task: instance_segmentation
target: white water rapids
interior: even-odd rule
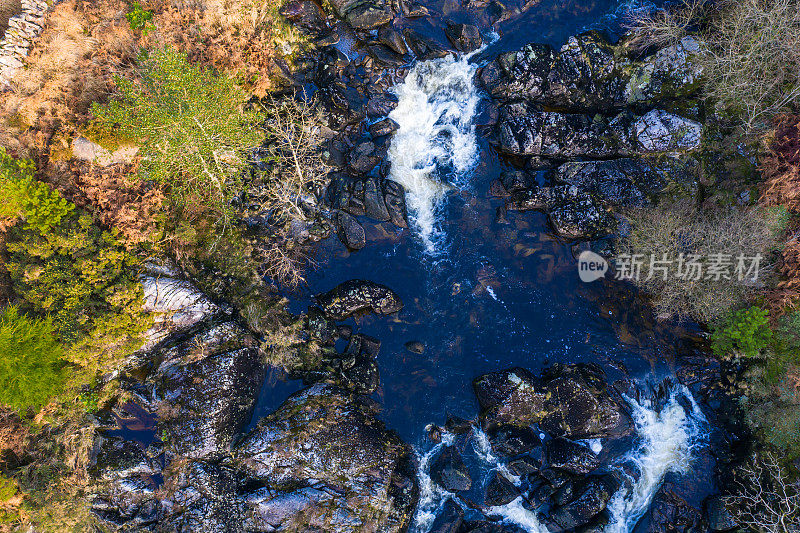
[[[398,98],[398,105],[389,115],[399,126],[392,139],[388,152],[388,158],[391,163],[390,179],[402,185],[406,192],[406,201],[413,222],[429,253],[435,250],[436,214],[448,188],[455,184],[476,165],[479,152],[473,119],[481,97],[473,81],[478,66],[469,61],[474,53],[456,58],[452,56],[416,63],[403,82],[393,89]]]
[[[629,398],[636,432],[635,447],[619,462],[634,466],[635,471],[613,496],[607,508],[611,518],[603,531],[607,533],[629,533],[646,511],[667,473],[687,473],[691,463],[693,450],[704,443],[706,419],[688,389],[682,386],[672,387],[669,398],[659,410],[648,400],[639,403]],[[442,448],[453,443],[453,435],[445,433],[442,441],[420,457],[418,476],[421,492],[420,501],[411,531],[417,533],[427,532],[447,499],[458,497],[437,486],[431,479],[429,473],[430,464]],[[547,527],[540,523],[535,513],[523,506],[523,499],[520,497],[508,504],[489,508],[488,513],[506,522],[514,524],[531,533],[548,533]],[[522,480],[509,474],[505,467],[491,452],[487,436],[476,426],[472,435],[475,455],[489,471],[496,469],[504,473],[518,486]],[[682,398],[689,409],[685,409],[681,404]]]

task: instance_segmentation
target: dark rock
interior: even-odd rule
[[[444,57],[449,53],[437,43],[406,27],[402,32],[407,43],[417,58],[424,60],[439,58]]]
[[[460,24],[449,24],[445,30],[446,35],[449,40],[456,49],[462,52],[470,52],[479,48],[484,44],[478,28],[472,25]]]
[[[494,98],[502,100],[536,99],[541,98],[547,88],[547,80],[555,55],[551,46],[543,44],[529,44],[519,51],[500,55],[497,60],[484,68],[481,74],[481,81]]]
[[[325,14],[317,3],[310,0],[291,0],[282,6],[279,11],[281,15],[294,24],[315,34],[326,32],[329,28],[326,19]]]
[[[349,394],[328,385],[316,385],[289,397],[277,410],[260,421],[258,426],[234,449],[234,461],[256,488],[243,496],[246,503],[244,530],[323,531],[341,533],[368,528],[368,524],[380,523],[384,531],[395,532],[405,531],[412,516],[418,491],[415,480],[411,449],[375,418],[376,407],[361,397]]]
[[[368,1],[358,4],[346,13],[345,19],[353,28],[369,30],[388,24],[393,20],[394,15],[387,7]]]
[[[360,280],[350,280],[342,283],[330,291],[316,297],[317,302],[328,317],[334,320],[343,320],[356,313],[363,312],[373,312],[383,315],[387,315],[401,310],[403,305],[399,296],[393,291],[387,287],[370,281]]]
[[[373,138],[379,137],[391,134],[399,128],[399,125],[393,120],[389,118],[385,118],[373,124],[369,127],[369,131]]]
[[[266,365],[257,348],[246,346],[257,344],[242,329],[231,323],[225,323],[197,335],[162,354],[165,359],[152,379],[154,394],[152,406],[155,411],[175,413],[173,417],[162,417],[161,424],[168,436],[171,447],[177,453],[194,458],[204,458],[218,455],[227,451],[235,436],[248,422],[266,372]],[[198,346],[203,356],[197,359]]]
[[[597,468],[600,464],[599,458],[589,449],[582,445],[563,438],[550,439],[545,443],[544,448],[546,460],[549,467],[560,469],[573,474],[584,475]]]
[[[379,28],[377,36],[378,40],[398,54],[403,55],[407,54],[408,50],[403,39],[401,34],[389,26]]]
[[[388,47],[381,44],[372,44],[367,47],[370,54],[380,66],[387,67],[399,67],[405,65],[409,62],[407,58],[399,54],[398,54]]]
[[[701,51],[701,44],[695,37],[687,36],[678,43],[660,50],[644,61],[631,71],[625,90],[626,103],[639,105],[650,104],[666,99],[684,99],[698,90],[701,79],[702,71],[702,64],[697,59]]]
[[[706,514],[706,519],[710,529],[715,532],[729,531],[738,528],[738,524],[726,507],[724,500],[720,495],[717,495],[708,497],[705,502]]]
[[[557,364],[544,372],[541,378],[535,378],[526,370],[517,368],[486,374],[475,379],[473,385],[485,422],[491,425],[509,424],[524,427],[535,423],[552,435],[575,438],[618,437],[632,432],[632,422],[620,404],[609,395],[603,371],[595,365],[561,365]]]
[[[430,470],[431,479],[439,485],[451,492],[463,491],[471,489],[472,481],[469,472],[460,455],[454,446],[447,446],[441,451],[432,464]]]
[[[359,175],[367,174],[380,163],[385,154],[381,153],[373,142],[368,141],[364,141],[355,146],[348,156],[348,164],[350,169],[354,172]]]
[[[426,17],[429,15],[429,11],[425,6],[415,2],[407,2],[406,17],[412,19]]]
[[[555,489],[559,489],[572,480],[571,476],[562,470],[558,470],[553,468],[548,467],[540,470],[539,474],[541,478],[545,479],[548,484]]]
[[[692,506],[676,493],[671,483],[664,483],[653,498],[648,514],[648,533],[664,532],[675,533],[691,533],[701,531],[702,512]]]
[[[434,521],[429,533],[458,533],[463,523],[464,513],[463,509],[450,497],[444,505]]]
[[[368,117],[373,118],[384,117],[397,107],[397,98],[392,95],[386,94],[374,96],[368,100],[366,112]]]
[[[516,499],[519,495],[519,491],[515,485],[503,475],[499,472],[495,472],[487,486],[485,498],[485,504],[491,506],[498,506],[507,504]]]
[[[473,430],[473,423],[470,421],[460,417],[450,414],[449,413],[445,424],[445,428],[448,432],[459,435],[467,434]]]
[[[383,186],[385,194],[384,198],[392,223],[397,226],[403,228],[408,228],[407,217],[407,209],[405,201],[405,192],[401,185],[391,180],[383,180]]]
[[[527,172],[519,170],[508,170],[501,173],[500,180],[504,188],[507,192],[512,194],[519,191],[532,188],[536,186],[536,182],[533,176],[532,176]]]
[[[382,189],[376,177],[370,177],[365,181],[364,196],[364,207],[366,215],[380,222],[390,221],[391,217],[385,202]]]
[[[425,344],[419,341],[409,341],[404,344],[406,350],[412,353],[418,354],[422,354],[425,349]]]
[[[459,533],[527,533],[525,530],[515,525],[503,523],[493,522],[485,520],[478,520],[476,521],[465,522]]]
[[[505,457],[511,457],[526,453],[541,445],[541,441],[535,431],[529,427],[522,427],[507,425],[503,425],[488,429],[487,434],[493,451],[499,455]]]
[[[541,461],[540,461],[528,456],[524,456],[513,460],[508,463],[507,468],[514,476],[525,477],[539,472],[541,465]]]
[[[594,477],[589,479],[580,489],[575,491],[578,496],[573,500],[565,505],[556,508],[550,512],[549,521],[558,527],[549,529],[557,531],[570,530],[590,523],[599,514],[604,511],[614,492],[615,486],[605,478]]]
[[[366,243],[365,233],[364,229],[358,221],[351,215],[342,211],[337,211],[334,216],[334,224],[337,235],[342,242],[351,250],[357,250],[363,248]]]

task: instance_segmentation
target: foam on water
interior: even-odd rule
[[[413,521],[410,527],[410,532],[425,532],[429,531],[439,511],[447,500],[452,494],[433,482],[429,474],[431,461],[436,457],[441,449],[451,444],[454,440],[454,435],[443,431],[441,442],[432,447],[429,451],[422,455],[417,454],[418,464],[417,477],[420,490],[419,500]]]
[[[659,411],[655,411],[650,400],[640,403],[628,398],[632,411],[632,415],[640,441],[637,447],[626,456],[625,461],[633,464],[638,471],[638,477],[629,480],[613,497],[608,507],[612,519],[604,530],[608,533],[626,533],[632,530],[638,520],[647,510],[654,495],[668,472],[686,473],[689,469],[694,449],[704,444],[706,433],[706,419],[690,392],[684,385],[672,388],[668,401]],[[680,402],[681,397],[690,408],[688,412]]]
[[[393,89],[399,100],[397,106],[389,115],[399,126],[392,139],[388,152],[388,158],[391,163],[390,179],[401,184],[406,189],[406,200],[412,220],[429,252],[435,251],[434,241],[437,233],[436,212],[448,188],[454,185],[476,165],[479,153],[473,118],[481,97],[473,81],[478,66],[468,61],[476,52],[460,57],[450,56],[416,63],[403,82]]]

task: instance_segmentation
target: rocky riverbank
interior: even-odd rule
[[[267,368],[261,339],[241,325],[232,309],[210,300],[172,270],[152,270],[144,280],[149,310],[161,317],[147,344],[116,378],[131,401],[126,408],[157,422],[157,431],[138,440],[118,430],[123,413],[100,413],[92,463],[101,486],[91,508],[107,523],[119,529],[237,531],[407,531],[434,492],[444,496],[429,527],[441,532],[530,531],[534,522],[549,531],[598,531],[638,513],[634,496],[641,487],[614,466],[620,451],[605,453],[646,430],[636,387],[629,381],[613,382],[595,365],[554,365],[538,376],[520,367],[478,376],[472,385],[481,411],[472,421],[453,418],[443,427],[430,427],[431,440],[441,443],[427,470],[432,484],[420,486],[420,457],[378,418],[379,408],[370,397],[380,386],[379,341],[340,323],[349,317],[369,313],[392,316],[404,306],[391,287],[353,279],[318,297],[305,316],[304,335],[319,348],[314,364],[291,369],[306,385],[245,434]],[[689,38],[645,58],[631,58],[623,45],[612,45],[596,32],[574,36],[559,50],[533,44],[490,61],[476,77],[492,98],[484,125],[499,153],[514,165],[492,188],[511,211],[542,210],[559,238],[585,241],[617,233],[622,208],[643,205],[665,195],[695,195],[698,186],[704,115],[693,99],[701,72],[691,60],[701,43]],[[445,32],[451,47],[391,23],[427,15],[425,8],[403,2],[334,2],[334,17],[309,0],[287,2],[282,12],[318,44],[295,83],[313,83],[332,118],[328,160],[333,169],[328,188],[306,204],[317,220],[307,224],[296,221],[296,239],[317,240],[333,229],[346,248],[356,251],[370,244],[365,219],[409,227],[404,188],[391,179],[387,153],[398,124],[386,116],[398,105],[389,88],[404,79],[412,63],[479,48],[484,40],[476,25],[450,24]],[[664,388],[653,400],[682,420],[677,425],[687,436],[671,450],[678,465],[701,420],[714,442],[702,459],[723,466],[732,458],[725,417],[691,403],[698,397],[705,407],[730,405],[730,382],[720,365],[699,355],[681,362],[677,380],[685,389]],[[729,522],[712,496],[701,509],[684,501],[689,488],[660,483],[673,466],[668,462],[655,478],[653,505],[646,512],[651,531],[727,530]],[[479,502],[466,492],[479,485],[462,458],[466,444],[485,438],[494,469]],[[342,41],[353,41],[348,55],[342,51]]]

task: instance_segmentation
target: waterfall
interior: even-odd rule
[[[622,487],[613,497],[608,507],[612,519],[604,530],[608,533],[628,533],[649,507],[653,497],[668,472],[686,473],[689,469],[693,450],[704,443],[706,419],[690,392],[684,385],[672,388],[668,401],[659,412],[653,409],[651,401],[638,402],[628,399],[633,410],[632,414],[640,442],[637,448],[626,456],[625,461],[634,465],[639,473],[638,478],[629,480],[633,485]],[[690,408],[688,412],[679,402],[682,397]]]
[[[626,397],[631,407],[636,433],[636,440],[631,450],[617,462],[618,471],[626,477],[626,481],[611,498],[608,507],[610,518],[604,533],[629,533],[649,507],[666,474],[670,472],[688,473],[694,450],[705,443],[706,418],[686,386],[673,386],[666,402],[659,409],[650,399],[640,402]],[[420,501],[411,531],[425,532],[429,530],[438,512],[447,499],[455,496],[433,483],[429,474],[430,463],[443,447],[454,443],[454,435],[444,432],[442,441],[420,457],[417,476],[420,483]],[[504,522],[516,525],[531,533],[548,533],[547,527],[540,522],[537,513],[525,507],[521,496],[506,505],[489,507],[485,514],[500,518]],[[515,485],[520,486],[521,479],[511,474],[506,467],[492,452],[488,437],[479,427],[473,427],[473,453],[489,473],[496,470],[507,476]],[[634,466],[635,474],[629,475],[621,468],[622,464]],[[590,441],[586,444],[595,449],[601,447],[600,441]]]
[[[394,89],[399,104],[389,115],[399,126],[392,139],[388,152],[388,158],[391,163],[390,179],[402,185],[406,191],[406,200],[412,221],[429,252],[435,251],[435,238],[438,232],[436,225],[436,214],[448,188],[458,184],[459,178],[467,174],[477,163],[479,152],[473,119],[481,96],[472,81],[478,66],[469,62],[473,54],[458,57],[450,56],[416,63],[403,82]]]
[[[443,432],[441,442],[432,447],[429,451],[422,455],[417,454],[418,463],[417,476],[420,489],[420,494],[415,515],[409,531],[422,533],[429,531],[439,511],[447,500],[454,495],[432,481],[430,477],[430,463],[436,456],[442,448],[452,444],[454,440],[454,434]]]

